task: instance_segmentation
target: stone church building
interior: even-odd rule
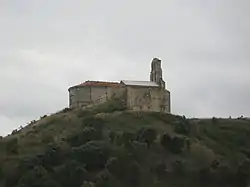
[[[144,81],[122,80],[119,82],[88,81],[86,81],[78,85],[73,86],[68,89],[69,93],[69,108],[84,107],[94,104],[102,103],[108,100],[113,97],[119,98],[125,100],[126,106],[128,110],[135,110],[163,112],[169,113],[171,112],[170,103],[170,92],[166,89],[165,82],[162,77],[162,73],[161,62],[158,58],[154,58],[151,63],[150,81]]]

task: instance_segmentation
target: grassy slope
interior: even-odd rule
[[[210,119],[198,120],[191,120],[191,131],[188,136],[191,141],[191,149],[178,155],[169,153],[163,150],[163,148],[158,144],[152,147],[148,152],[146,163],[150,166],[154,166],[160,161],[164,161],[170,169],[172,163],[176,160],[182,160],[186,165],[189,170],[199,170],[210,164],[215,159],[219,160],[222,165],[226,165],[233,168],[237,165],[239,161],[248,157],[250,153],[250,143],[249,139],[250,129],[250,121],[246,119]],[[0,149],[0,160],[3,166],[10,167],[15,165],[19,159],[25,157],[39,153],[43,153],[48,143],[53,141],[62,144],[68,136],[76,133],[81,130],[85,115],[91,115],[84,111],[78,110],[72,110],[58,113],[44,118],[14,134],[3,139]],[[183,117],[166,114],[162,114],[153,112],[145,112],[119,111],[104,113],[100,109],[90,113],[97,118],[103,119],[105,123],[104,127],[104,131],[107,137],[109,130],[117,132],[135,132],[143,127],[153,127],[158,133],[158,140],[161,134],[168,133],[173,136],[181,136],[173,131],[173,123]],[[14,137],[18,137],[19,155],[5,155],[4,143]],[[158,186],[164,186],[162,183]]]

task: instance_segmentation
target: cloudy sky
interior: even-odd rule
[[[1,86],[0,99],[0,135],[8,133],[15,128],[48,113],[52,113],[68,106],[68,87],[86,80],[107,80],[114,81],[122,79],[143,80],[149,80],[150,63],[153,57],[159,57],[162,61],[164,76],[168,88],[171,92],[172,112],[191,117],[204,117],[219,116],[223,117],[244,115],[249,117],[250,111],[250,20],[250,0],[156,0],[152,1],[138,0],[105,0],[13,0],[0,0],[0,82]]]

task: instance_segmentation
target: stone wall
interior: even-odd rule
[[[108,94],[108,98],[113,98],[111,97],[117,98],[126,99],[126,87],[124,86],[119,87],[113,88],[114,87],[109,87],[107,92]]]
[[[84,105],[82,106],[89,104],[91,101],[91,88],[89,87],[74,87],[69,90],[69,105],[71,108],[78,107]]]
[[[158,87],[142,87],[132,86],[128,86],[127,89],[127,105],[128,109],[135,110],[151,111],[162,112],[170,112],[167,103],[169,99],[167,97],[165,90]]]
[[[132,86],[110,87],[101,86],[95,87],[97,86],[83,86],[70,89],[70,108],[79,107],[84,107],[88,105],[94,105],[98,104],[103,103],[112,98],[119,98],[125,101],[128,109],[133,110],[153,111],[160,112],[166,112],[170,113],[170,92],[159,87],[152,87]]]
[[[108,87],[102,86],[98,87],[100,86],[96,87],[98,86],[94,86],[90,87],[91,89],[91,101],[94,102],[103,102],[107,101],[108,97]]]
[[[96,104],[105,102],[112,97],[121,98],[125,99],[126,88],[121,86],[122,87],[117,87],[93,86],[82,86],[78,87],[72,88],[69,90],[69,104],[70,108],[79,107],[83,107],[87,105]]]

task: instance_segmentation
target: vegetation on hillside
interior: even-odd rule
[[[243,187],[247,186],[250,173],[250,143],[249,139],[250,129],[250,121],[246,119],[218,119],[214,118],[205,120],[193,119],[186,119],[185,117],[153,112],[141,112],[125,111],[123,104],[116,100],[85,110],[78,110],[65,109],[50,116],[44,116],[18,131],[14,131],[10,136],[5,137],[0,140],[0,186],[13,187],[134,187],[145,187],[188,186],[192,187],[205,186],[211,187],[232,186]]]

